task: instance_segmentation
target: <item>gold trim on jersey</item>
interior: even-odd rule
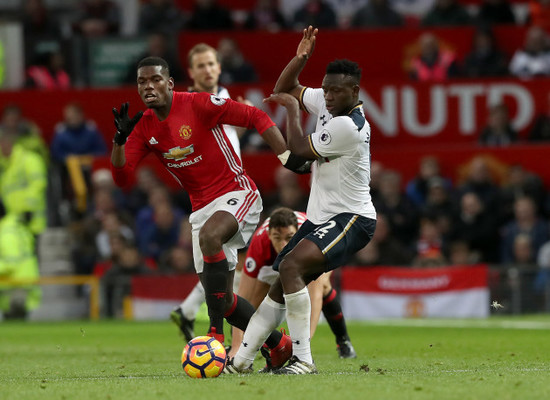
[[[308,139],[310,147],[312,151],[318,159],[322,157],[315,149],[313,145],[312,139],[312,135],[308,135]]]
[[[353,217],[348,223],[342,232],[326,247],[322,250],[322,253],[325,254],[340,241],[355,222],[357,220],[358,216],[359,215],[354,215]]]
[[[356,109],[363,106],[363,102],[361,101],[360,100],[359,104],[358,104],[351,109],[348,113],[348,115],[350,114]]]
[[[300,107],[306,112],[309,114],[310,113],[303,102],[303,97],[305,90],[309,87],[303,87],[300,93],[299,98]]]

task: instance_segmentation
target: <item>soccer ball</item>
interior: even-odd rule
[[[188,342],[185,347],[182,354],[182,365],[183,369],[188,376],[192,378],[213,378],[219,376],[222,372],[227,358],[225,349],[223,345],[213,337],[205,336],[199,336]]]

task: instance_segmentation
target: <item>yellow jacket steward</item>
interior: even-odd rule
[[[27,311],[35,309],[40,305],[41,297],[41,289],[31,283],[39,278],[39,271],[38,262],[34,248],[34,237],[26,225],[21,222],[19,216],[9,214],[0,220],[0,310],[6,311],[10,308],[11,289],[24,289],[27,293],[25,304]],[[17,282],[18,284],[6,283],[5,280]]]
[[[31,213],[31,218],[28,229],[35,235],[39,234],[46,228],[46,203],[47,171],[45,163],[41,156],[34,152],[27,150],[19,144],[15,144],[9,158],[1,157],[0,162],[0,197],[6,210],[6,214],[22,215],[26,213]]]

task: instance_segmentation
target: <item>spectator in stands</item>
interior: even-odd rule
[[[418,207],[422,207],[426,202],[429,188],[428,184],[432,178],[441,178],[442,182],[446,182],[446,186],[450,188],[450,181],[445,181],[445,179],[441,177],[439,160],[435,157],[431,156],[426,156],[421,159],[417,175],[406,184],[405,193],[414,204]]]
[[[462,241],[467,243],[471,250],[477,253],[481,262],[498,262],[498,218],[494,211],[485,207],[478,195],[474,192],[466,192],[460,197],[459,202],[460,207],[457,213],[453,215],[449,237],[449,242]]]
[[[461,266],[473,265],[479,262],[479,254],[471,250],[469,245],[467,241],[461,240],[457,240],[452,242],[448,245],[448,259],[450,265]]]
[[[159,272],[165,274],[178,274],[195,273],[192,249],[191,247],[185,247],[177,246],[168,250],[161,258],[159,265]]]
[[[418,210],[401,189],[401,176],[398,172],[390,170],[385,170],[380,178],[379,195],[375,205],[377,213],[382,213],[386,215],[393,234],[403,245],[410,245],[411,241],[416,238],[418,231]]]
[[[192,30],[228,30],[233,29],[234,25],[230,11],[224,7],[218,4],[218,0],[195,0],[195,5],[190,18],[187,22],[186,28]]]
[[[427,181],[427,191],[426,200],[420,209],[420,214],[423,216],[429,216],[435,219],[441,232],[446,236],[450,232],[452,221],[452,216],[455,211],[455,206],[451,198],[451,188],[449,182],[440,176],[434,176]]]
[[[171,42],[169,35],[161,32],[154,32],[147,36],[147,48],[144,53],[140,54],[129,67],[124,82],[130,84],[136,85],[137,81],[137,65],[143,58],[151,56],[161,57],[167,61],[170,66],[171,75],[176,83],[181,83],[185,79],[175,44]]]
[[[150,197],[152,192],[156,187],[163,186],[163,184],[153,168],[142,166],[136,172],[136,182],[127,194],[125,203],[127,208],[133,215],[137,215],[140,210],[148,206]]]
[[[120,22],[121,20],[119,7],[114,1],[108,0],[82,0],[79,5],[79,11],[73,25],[73,31],[78,34],[91,38],[118,34],[120,29]]]
[[[499,209],[500,199],[500,188],[497,183],[495,175],[498,171],[496,170],[501,167],[495,163],[492,159],[480,155],[474,157],[466,166],[464,181],[457,186],[457,192],[458,200],[462,198],[465,193],[474,192],[482,202],[484,210],[490,210],[493,212]]]
[[[139,13],[138,33],[143,34],[148,34],[161,33],[165,35],[176,36],[183,28],[186,21],[186,17],[182,10],[175,6],[173,0],[150,0],[149,2],[142,4]],[[169,63],[172,72],[173,63]]]
[[[331,5],[324,0],[307,0],[305,4],[296,11],[294,15],[293,24],[296,29],[304,29],[311,25],[317,28],[335,28],[338,26],[337,15]]]
[[[22,22],[25,42],[39,38],[59,38],[61,34],[59,27],[59,24],[55,19],[52,14],[47,8],[43,0],[25,0],[22,5],[21,12],[19,19]]]
[[[64,68],[65,64],[65,60],[63,54],[59,51],[53,51],[44,53],[38,54],[34,63],[27,68],[26,75],[25,87],[28,88],[50,90],[58,90],[69,89],[71,86],[71,78]]]
[[[544,243],[550,239],[548,222],[539,216],[536,205],[532,199],[528,197],[521,197],[516,200],[514,204],[514,219],[506,224],[503,228],[502,232],[501,249],[501,255],[500,259],[501,263],[514,263],[514,244],[517,236],[521,234],[526,234],[530,238],[531,246],[531,255],[536,255]]]
[[[152,223],[144,226],[142,225],[137,231],[138,246],[142,254],[146,257],[151,258],[158,262],[163,254],[172,248],[177,245],[180,228],[181,218],[177,218],[176,213],[171,205],[167,202],[160,202],[154,206],[153,212],[154,216]]]
[[[377,204],[379,197],[379,192],[380,182],[384,171],[384,167],[379,161],[373,160],[371,163],[371,167],[370,174],[371,178],[369,186],[370,186],[370,193],[374,203]]]
[[[388,0],[370,0],[366,5],[357,10],[352,19],[351,26],[355,28],[370,28],[393,27],[399,27],[403,25],[403,20],[400,14],[395,11]]]
[[[107,317],[121,318],[123,315],[123,307],[124,297],[131,295],[131,281],[133,276],[147,275],[152,273],[151,269],[146,266],[138,249],[132,246],[127,246],[121,252],[118,262],[114,263],[112,267],[108,269],[101,279],[101,285],[103,290],[105,313]]]
[[[245,59],[236,41],[230,38],[226,37],[219,41],[217,49],[221,67],[221,73],[219,78],[219,82],[224,85],[228,85],[233,83],[256,82],[258,78],[253,66],[247,61]]]
[[[426,27],[443,26],[457,26],[470,24],[472,20],[466,9],[462,6],[458,0],[435,0],[434,5],[422,19],[421,24]]]
[[[274,174],[276,189],[269,195],[264,197],[264,209],[269,213],[276,208],[283,207],[287,207],[293,210],[305,212],[307,207],[308,195],[301,186],[297,174],[294,173],[283,167],[277,167]]]
[[[288,26],[287,22],[283,15],[278,8],[278,0],[257,0],[255,7],[248,12],[244,25],[244,29],[254,30],[263,29],[272,32],[277,32],[284,29]]]
[[[528,5],[529,7],[527,16],[526,20],[526,24],[532,26],[537,26],[541,28],[547,32],[550,32],[550,0],[530,0]]]
[[[364,266],[371,265],[400,266],[409,266],[412,261],[414,254],[412,250],[401,243],[392,235],[391,228],[384,214],[377,213],[377,226],[371,242],[357,253],[355,255],[351,264]]]
[[[103,219],[112,213],[116,213],[123,224],[129,225],[133,219],[127,212],[117,207],[113,193],[107,189],[98,189],[93,194],[92,200],[90,204],[90,209],[85,215],[81,215],[71,223],[70,228],[72,241],[71,248],[71,254],[75,271],[78,274],[91,274],[94,268],[95,263],[100,259],[96,245],[96,238],[101,229]]]
[[[421,35],[419,41],[420,54],[411,60],[410,73],[411,79],[424,82],[440,82],[455,77],[459,74],[458,65],[455,53],[448,49],[442,48],[436,36],[432,33],[426,32]]]
[[[101,228],[95,238],[96,246],[100,260],[110,260],[112,257],[111,238],[116,237],[122,237],[125,243],[130,243],[134,242],[134,232],[130,227],[122,223],[115,212],[109,212],[101,219]]]
[[[477,20],[478,24],[483,25],[506,24],[515,24],[516,20],[511,6],[508,0],[483,0],[479,8],[477,15]]]
[[[176,220],[180,221],[184,216],[184,212],[173,205],[173,201],[171,193],[168,188],[163,184],[159,184],[150,188],[147,194],[147,204],[136,213],[135,226],[138,235],[142,232],[147,231],[155,222],[155,209],[162,204],[167,204],[173,211]]]
[[[107,154],[107,147],[102,134],[98,129],[94,121],[87,120],[82,106],[79,103],[73,102],[66,105],[63,111],[63,120],[56,125],[54,135],[50,147],[52,159],[60,163],[64,163],[68,155],[84,155],[101,156]]]
[[[478,139],[478,143],[483,146],[496,147],[506,147],[518,141],[518,132],[511,126],[511,122],[508,113],[508,108],[503,102],[490,107],[486,126],[482,130]]]
[[[508,62],[505,55],[501,52],[496,43],[496,39],[490,28],[478,28],[474,34],[471,51],[467,55],[464,62],[464,74],[469,77],[473,78],[486,77],[492,77],[508,75]]]
[[[3,110],[0,122],[0,134],[10,134],[16,136],[16,143],[21,146],[40,155],[46,163],[49,161],[49,150],[41,134],[41,131],[37,124],[30,120],[24,117],[21,107],[14,103],[9,103]]]
[[[550,53],[548,45],[548,37],[545,31],[541,28],[537,26],[533,26],[527,31],[523,48],[518,49],[514,54],[510,62],[509,69],[512,75],[522,78],[531,78],[539,76],[550,76]]]
[[[548,110],[537,115],[534,122],[533,126],[529,132],[528,137],[528,141],[537,143],[550,141],[550,95],[548,98]]]
[[[545,189],[541,178],[537,175],[528,171],[521,164],[516,164],[509,167],[507,177],[501,188],[500,213],[503,220],[507,221],[513,218],[514,208],[515,201],[521,197],[527,196],[533,199],[539,212],[543,212],[542,208],[544,203],[545,195]]]
[[[416,255],[412,263],[416,266],[431,266],[446,265],[446,260],[443,253],[444,241],[443,234],[439,228],[438,221],[431,216],[422,216],[420,219],[420,226],[418,238],[415,244]]]

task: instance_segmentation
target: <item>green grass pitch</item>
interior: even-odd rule
[[[313,354],[320,374],[307,376],[243,375],[221,376],[215,379],[192,379],[185,376],[181,367],[180,358],[184,343],[177,333],[177,328],[169,322],[82,321],[47,323],[0,323],[0,400],[97,399],[240,399],[355,399],[461,399],[500,399],[550,399],[550,316],[507,318],[493,317],[487,320],[406,320],[370,323],[349,323],[349,330],[359,358],[352,360],[341,360],[337,356],[333,337],[327,325],[320,325],[312,343]],[[263,367],[262,359],[257,358],[254,369]],[[197,327],[197,333],[204,333],[206,327],[202,324]]]

